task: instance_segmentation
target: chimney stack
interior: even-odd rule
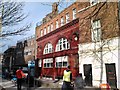
[[[58,6],[57,2],[54,2],[52,5],[52,12],[58,12]]]

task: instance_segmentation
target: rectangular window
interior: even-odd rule
[[[61,20],[61,26],[65,25],[64,24],[64,17],[62,15]]]
[[[46,35],[47,31],[46,30],[46,26],[44,29],[44,35]]]
[[[53,31],[53,22],[51,25],[51,31]]]
[[[50,26],[48,24],[48,34],[50,31]]]
[[[92,41],[96,42],[101,40],[101,27],[100,20],[95,20],[97,21],[93,21],[92,24]]]
[[[53,66],[53,58],[46,58],[48,59],[43,59],[44,67],[45,68],[52,68]]]
[[[74,8],[73,11],[73,19],[76,19],[76,8]]]
[[[97,4],[98,3],[100,2],[97,0],[90,0],[90,4],[93,5]]]
[[[59,68],[63,67],[67,67],[68,63],[68,56],[64,56],[60,57],[56,57],[55,59],[56,63],[56,67]]]
[[[41,30],[41,36],[43,36],[43,30]]]
[[[58,20],[56,20],[56,29],[59,27],[58,22]]]
[[[70,22],[69,21],[69,13],[67,13],[66,16],[66,23]]]

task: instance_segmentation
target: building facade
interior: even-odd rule
[[[19,67],[19,65],[25,66],[28,66],[28,62],[34,60],[35,58],[35,39],[34,35],[29,37],[28,37],[24,39],[18,41],[16,45],[16,61]]]
[[[9,73],[14,72],[14,68],[16,57],[16,52],[15,54],[16,47],[14,46],[12,46],[8,48],[3,54],[2,66],[2,70],[3,76],[6,72]],[[10,77],[6,77],[4,78],[8,78]]]
[[[120,63],[118,54],[120,50],[119,43],[119,32],[120,34],[119,25],[119,3],[117,2],[94,2],[94,0],[91,1],[93,2],[76,2],[71,5],[58,14],[53,18],[52,18],[48,21],[36,27],[37,52],[37,65],[39,73],[40,76],[51,77],[54,79],[58,76],[62,77],[63,71],[68,64],[69,66],[70,64],[74,79],[76,77],[78,73],[82,73],[83,76],[88,87],[89,86],[95,86],[99,87],[101,83],[107,83],[113,88],[120,88],[119,66]]]
[[[78,50],[79,26],[79,20],[77,17],[77,13],[76,13],[78,10],[78,3],[75,3],[73,4],[64,10],[55,17],[48,21],[49,22],[44,23],[39,26],[36,27],[36,31],[37,49],[38,66],[39,70],[37,71],[41,72],[38,74],[43,77],[43,76],[48,77],[52,77],[53,79],[58,78],[62,78],[64,68],[65,70],[68,65],[72,66],[71,67],[71,69],[73,74],[73,78],[74,78],[78,75],[79,71],[78,64]]]
[[[25,63],[28,64],[28,61],[33,61],[35,58],[35,36],[30,36],[32,37],[28,37],[28,38],[24,40],[24,55]]]
[[[78,11],[79,15],[79,23],[80,27],[79,28],[80,32],[79,44],[79,52],[78,50],[79,56],[79,72],[83,73],[83,76],[85,79],[86,84],[90,86],[95,86],[100,87],[98,86],[102,83],[108,83],[111,87],[112,88],[120,88],[120,82],[119,84],[120,79],[119,74],[119,66],[120,62],[119,53],[120,49],[119,42],[120,35],[119,24],[119,6],[118,2],[105,2],[99,3],[95,2],[97,3],[92,4],[89,6]]]

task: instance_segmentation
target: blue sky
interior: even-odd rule
[[[18,27],[22,25],[26,25],[28,23],[32,23],[32,28],[31,26],[30,31],[26,32],[25,35],[19,36],[8,37],[8,40],[2,40],[2,44],[4,45],[5,43],[5,46],[1,48],[0,47],[0,52],[2,52],[6,50],[9,46],[15,46],[17,41],[23,39],[32,35],[36,33],[35,32],[36,23],[41,21],[45,16],[46,15],[52,11],[52,6],[51,6],[53,2],[45,3],[47,2],[25,2],[24,11],[25,14],[28,14],[28,16],[24,21],[20,23],[21,24],[15,27]],[[62,2],[58,8],[59,10],[60,11],[67,7],[72,3],[74,2]]]

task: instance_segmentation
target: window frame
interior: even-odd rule
[[[73,20],[77,18],[76,17],[77,12],[76,8],[73,8],[72,11],[73,16]]]
[[[51,43],[47,43],[44,48],[44,50],[43,54],[47,54],[52,53],[53,47]]]
[[[50,25],[48,25],[47,30],[48,34],[51,30],[50,29]]]
[[[47,59],[43,59],[43,67],[46,68],[53,68],[53,58],[45,58]]]
[[[53,31],[53,23],[51,23],[50,28],[51,26],[51,31]]]
[[[99,4],[99,0],[90,0],[90,5],[92,6],[97,4],[98,2]]]
[[[66,23],[68,23],[70,18],[70,17],[69,13],[66,13]]]
[[[48,34],[47,33],[47,29],[48,28],[44,27],[44,35]]]
[[[64,24],[64,17],[62,15],[61,20],[61,26],[65,25]]]
[[[59,23],[57,19],[56,22],[56,29],[59,28]]]
[[[40,34],[41,32],[40,36],[43,36],[43,30],[41,28]]]
[[[70,49],[70,44],[66,38],[63,38],[59,39],[56,45],[56,52],[59,51]]]
[[[91,28],[92,32],[92,40],[93,42],[97,42],[101,41],[101,23],[99,18],[98,20],[96,20],[92,21],[92,30]]]
[[[55,67],[58,68],[66,68],[68,65],[68,56],[62,56],[60,57],[56,57],[55,60]],[[66,64],[67,65],[64,64],[65,62]]]

